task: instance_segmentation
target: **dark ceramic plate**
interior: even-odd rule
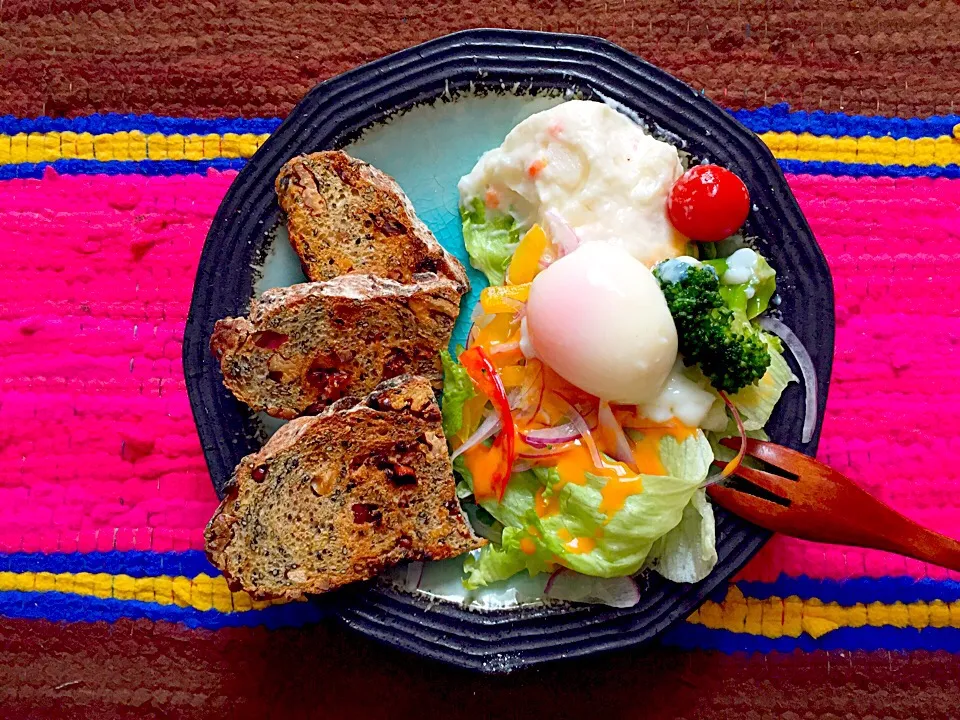
[[[245,313],[253,292],[264,287],[256,269],[272,243],[269,231],[280,217],[272,183],[283,163],[295,154],[350,145],[350,150],[396,176],[441,241],[463,256],[456,209],[456,177],[470,169],[482,150],[496,146],[520,115],[504,105],[523,95],[569,93],[614,103],[698,158],[717,162],[737,172],[749,187],[754,205],[746,229],[778,272],[782,317],[806,345],[817,368],[819,380],[818,429],[810,443],[800,444],[803,409],[803,389],[795,384],[786,391],[767,429],[775,441],[813,455],[818,442],[832,362],[834,323],[832,283],[826,262],[775,160],[760,140],[712,102],[677,80],[618,47],[598,38],[518,31],[476,30],[451,35],[373,62],[321,84],[309,93],[237,177],[218,210],[202,253],[185,336],[184,365],[191,404],[214,485],[220,493],[235,464],[262,444],[262,423],[224,389],[218,365],[209,354],[208,341],[216,319]],[[593,606],[547,607],[478,613],[376,585],[354,587],[323,601],[350,627],[394,646],[460,666],[490,672],[503,672],[532,664],[647,642],[690,613],[719,585],[741,568],[767,540],[768,534],[724,512],[717,511],[718,564],[708,579],[696,584],[674,584],[651,574],[638,606],[625,610]]]

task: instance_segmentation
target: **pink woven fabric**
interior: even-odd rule
[[[181,338],[197,262],[207,228],[234,173],[170,177],[57,176],[51,171],[41,180],[15,180],[0,183],[0,373],[0,551],[170,550],[202,547],[201,529],[216,505],[186,399],[180,362]],[[960,361],[960,243],[960,181],[793,176],[789,180],[830,262],[836,287],[838,316],[836,363],[820,457],[924,524],[952,533],[960,526]],[[770,580],[780,574],[831,577],[900,575],[945,577],[947,572],[881,553],[819,546],[778,537],[743,571],[744,578]]]
[[[180,360],[182,334],[201,246],[215,210],[235,173],[166,177],[58,176],[50,170],[42,180],[16,180],[0,183],[0,252],[4,280],[0,288],[0,375],[3,379],[0,412],[0,551],[75,551],[143,549],[166,550],[202,547],[202,529],[216,504],[189,410]]]
[[[819,457],[910,517],[934,529],[956,536],[960,527],[960,251],[960,181],[940,179],[844,178],[796,175],[788,179],[830,263],[836,292],[837,328],[834,370]],[[780,574],[835,578],[894,575],[960,579],[959,574],[885,553],[819,545],[775,537],[743,572],[744,579],[771,580]]]

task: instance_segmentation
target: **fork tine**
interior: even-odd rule
[[[773,466],[798,476],[802,475],[805,468],[809,467],[811,462],[815,462],[809,457],[791,449],[774,443],[748,438],[746,442],[746,454]],[[732,450],[739,450],[740,444],[738,438],[724,438],[719,442]]]
[[[755,524],[770,528],[770,521],[781,516],[788,511],[788,508],[778,504],[738,490],[716,484],[708,487],[707,492],[718,505]]]
[[[741,464],[732,474],[742,478],[759,487],[769,491],[782,498],[789,499],[791,486],[795,486],[796,482],[767,472],[755,469]],[[726,464],[715,460],[714,465],[722,468]]]

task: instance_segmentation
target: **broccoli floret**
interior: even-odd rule
[[[687,365],[697,364],[716,389],[730,393],[735,393],[763,377],[771,361],[769,350],[759,330],[751,324],[743,311],[733,311],[725,305],[721,295],[719,278],[714,268],[706,265],[693,265],[681,260],[667,260],[657,265],[653,271],[664,294],[678,333],[679,351]]]

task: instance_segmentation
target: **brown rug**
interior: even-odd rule
[[[21,116],[82,114],[107,111],[215,117],[284,115],[314,83],[375,57],[466,27],[497,26],[592,34],[606,37],[662,67],[732,109],[787,101],[793,108],[908,117],[953,112],[958,107],[960,3],[952,2],[780,2],[749,0],[711,0],[693,3],[617,1],[566,2],[436,1],[423,3],[238,0],[196,2],[121,0],[8,0],[0,6],[0,111]]]

